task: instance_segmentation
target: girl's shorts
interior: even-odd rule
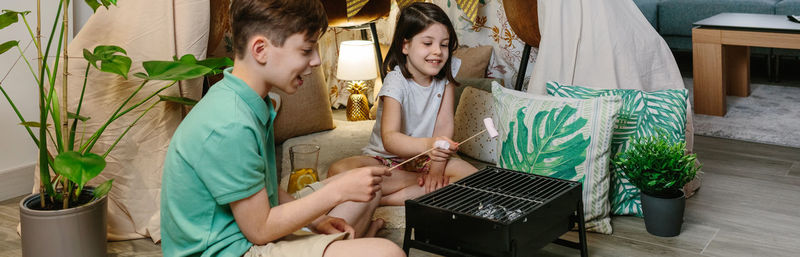
[[[431,160],[429,156],[425,155],[417,158],[403,165],[401,169],[406,171],[422,173],[427,173],[430,169]],[[386,158],[378,156],[372,156],[377,160],[387,167],[393,167],[401,163],[407,159],[405,158],[396,157],[392,158]]]

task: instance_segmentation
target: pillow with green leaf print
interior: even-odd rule
[[[654,135],[660,130],[664,132],[672,143],[680,142],[685,140],[686,113],[688,92],[686,89],[672,89],[649,92],[632,89],[597,89],[578,86],[564,85],[551,81],[546,86],[548,94],[555,96],[583,99],[605,96],[620,96],[622,100],[622,108],[620,109],[618,121],[614,129],[611,142],[612,158],[618,153],[625,151],[629,145],[631,138],[645,137]],[[624,177],[618,169],[612,165],[610,168],[611,172],[611,189],[610,193],[611,213],[617,215],[627,215],[642,216],[640,196],[640,191]]]
[[[504,88],[495,82],[491,90],[495,101],[494,109],[496,119],[495,124],[499,133],[498,142],[498,167],[563,179],[582,182],[583,186],[584,217],[587,231],[609,234],[612,232],[609,215],[610,207],[608,195],[610,182],[608,172],[611,134],[621,103],[620,96],[601,97],[590,99],[578,99],[533,95]]]

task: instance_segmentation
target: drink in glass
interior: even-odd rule
[[[318,181],[317,165],[320,147],[315,144],[301,144],[290,147],[289,152],[292,171],[289,179],[287,192],[291,194],[296,192],[308,185]]]

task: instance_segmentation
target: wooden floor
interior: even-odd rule
[[[646,232],[642,219],[633,217],[613,217],[614,235],[587,234],[590,256],[796,256],[800,255],[800,149],[697,136],[694,149],[703,164],[705,173],[702,186],[698,193],[688,200],[682,235],[670,238],[663,238],[650,235]],[[0,256],[20,256],[20,240],[16,233],[18,218],[18,198],[0,202]],[[148,239],[135,240],[109,243],[109,256],[161,256],[160,249]],[[580,256],[577,250],[551,244],[540,251],[540,256]],[[380,234],[398,243],[402,240],[402,230],[383,230]],[[412,250],[411,256],[430,256],[424,252]],[[572,241],[577,238],[575,231],[564,236]]]

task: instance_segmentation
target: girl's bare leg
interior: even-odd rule
[[[461,159],[457,158],[451,158],[448,162],[445,169],[445,175],[450,177],[450,184],[457,181],[476,172],[478,169],[473,166],[469,163]]]
[[[400,206],[404,205],[405,200],[416,198],[425,194],[425,190],[424,187],[419,186],[417,180],[421,174],[418,173],[405,172],[408,177],[402,181],[407,181],[408,178],[414,178],[415,183],[411,184],[406,183],[407,186],[393,193],[382,190],[385,193],[380,202],[380,205]],[[477,168],[476,168],[464,160],[456,158],[452,158],[448,162],[445,168],[445,175],[450,177],[449,182],[453,183],[477,171]]]

